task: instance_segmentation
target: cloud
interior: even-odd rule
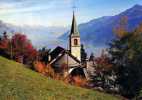
[[[62,24],[64,24],[67,22],[63,22],[62,18],[61,20],[58,19],[57,21],[57,17],[63,18],[64,16],[64,21],[67,21],[68,23],[67,19],[69,15],[70,11],[72,11],[72,7],[75,1],[77,0],[0,0],[0,19],[9,23],[17,25],[25,24],[30,25],[43,25],[45,24],[49,26],[53,25],[58,26]]]
[[[35,11],[44,10],[48,10],[50,8],[59,8],[68,6],[69,7],[73,6],[75,3],[74,4],[75,0],[0,0],[0,13],[13,13],[26,12]]]
[[[37,11],[47,10],[52,7],[54,6],[49,2],[45,1],[47,2],[44,4],[40,3],[39,1],[35,1],[31,0],[31,1],[22,0],[18,2],[18,0],[17,1],[17,2],[14,0],[12,1],[14,2],[8,3],[9,2],[5,1],[6,2],[0,1],[0,14],[5,14],[20,13],[25,13]],[[48,5],[45,5],[46,4]]]

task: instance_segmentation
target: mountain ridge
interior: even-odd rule
[[[78,26],[80,31],[82,43],[84,43],[86,45],[90,44],[96,46],[106,46],[111,40],[115,38],[115,34],[113,33],[113,29],[118,25],[120,20],[123,16],[127,16],[128,18],[128,24],[127,26],[129,31],[131,31],[139,25],[142,21],[142,6],[137,4],[138,5],[135,5],[131,8],[127,9],[124,11],[116,15],[112,16],[105,16],[95,19],[89,21],[85,23],[81,24]],[[59,39],[63,39],[63,40],[67,39],[67,34],[69,34],[69,31],[67,32],[60,37],[59,38]]]

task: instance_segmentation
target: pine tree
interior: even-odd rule
[[[111,60],[114,65],[114,69],[113,69],[117,77],[116,83],[120,86],[120,93],[124,96],[129,97],[127,98],[132,98],[139,95],[140,91],[142,88],[142,54],[142,36],[141,31],[137,31],[136,30],[132,32],[127,32],[124,36],[113,41],[112,42],[110,45],[109,52],[111,56]],[[138,27],[137,29],[138,30],[138,28],[142,28],[142,27]]]
[[[95,59],[94,53],[91,53],[89,60],[90,61],[94,61]]]
[[[83,43],[81,46],[81,60],[82,64],[86,64],[87,53],[85,51]]]

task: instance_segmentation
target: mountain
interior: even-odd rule
[[[26,35],[31,42],[37,47],[39,47],[51,45],[57,44],[57,38],[60,36],[68,30],[68,28],[64,27],[57,27],[51,26],[53,27],[37,26],[17,26],[7,23],[2,22],[4,21],[0,21],[0,36],[5,30],[9,35],[13,35],[11,33],[19,32],[25,34],[26,34]]]
[[[32,42],[35,46],[39,48],[40,47],[46,46],[51,47],[54,45],[59,44],[57,40],[57,38],[63,34],[63,33],[67,31],[67,28],[63,27],[56,27],[52,26],[52,27],[36,26],[32,27],[28,26],[24,26],[20,28],[21,33],[23,33],[27,35],[27,36]],[[16,29],[17,31],[17,28]]]
[[[89,22],[83,23],[79,25],[79,29],[81,36],[81,40],[83,44],[85,44],[86,49],[88,49],[87,52],[91,52],[96,51],[93,53],[100,54],[99,52],[103,49],[106,48],[107,45],[111,40],[115,38],[115,36],[113,32],[113,29],[119,24],[120,20],[123,16],[127,16],[128,18],[128,29],[129,31],[132,30],[138,26],[142,21],[142,6],[140,5],[136,5],[129,9],[128,9],[121,13],[114,16],[106,16],[96,19],[90,20]],[[53,27],[37,26],[33,27],[29,26],[16,26],[2,22],[1,20],[0,23],[0,33],[1,33],[6,30],[6,31],[11,32],[20,32],[26,34],[27,36],[37,48],[38,47],[48,46],[48,48],[53,48],[58,45],[60,45],[64,47],[67,47],[67,43],[68,35],[70,31],[69,30],[68,32],[69,28],[63,27]]]
[[[127,16],[128,20],[128,26],[127,26],[129,31],[132,30],[138,26],[142,21],[142,6],[140,5],[136,5],[132,7],[133,8],[128,9],[125,11],[117,15],[113,16],[106,16],[96,19],[94,19],[86,23],[81,24],[79,25],[79,29],[81,36],[81,41],[86,45],[90,45],[98,47],[103,47],[103,46],[105,47],[111,40],[115,38],[115,36],[113,32],[113,29],[119,24],[120,20],[123,16]],[[69,31],[67,32],[60,37],[58,38],[62,40],[68,39],[67,38],[67,37],[69,33]]]
[[[82,88],[69,85],[66,84],[60,81],[54,80],[50,78],[44,76],[27,68],[24,67],[27,67],[23,65],[7,59],[2,57],[0,57],[0,96],[0,100],[104,100],[105,97],[105,100],[121,100],[122,98],[117,97],[104,93],[103,93],[93,90],[84,89]]]

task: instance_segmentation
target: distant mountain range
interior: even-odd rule
[[[142,21],[142,6],[140,5],[136,5],[132,7],[133,8],[128,9],[125,11],[117,15],[113,16],[107,16],[92,20],[86,23],[80,24],[79,26],[79,30],[81,35],[81,39],[84,44],[88,45],[92,45],[97,47],[106,46],[106,44],[110,42],[114,37],[115,39],[115,36],[113,32],[113,29],[117,26],[120,21],[120,20],[123,16],[127,16],[128,18],[128,29],[129,31],[132,30],[138,26]],[[69,31],[67,32],[60,37],[59,39],[63,39],[63,40],[67,39],[67,37],[69,33]]]
[[[55,26],[51,27],[39,26],[34,27],[30,26],[16,26],[11,24],[5,23],[2,21],[0,21],[0,34],[1,36],[4,31],[5,31],[10,35],[12,35],[12,33],[19,32],[25,34],[26,34],[26,35],[31,42],[37,47],[41,47],[51,45],[56,45],[58,41],[57,42],[57,38],[67,31],[69,29],[65,27],[53,27]]]
[[[128,18],[128,30],[132,30],[138,26],[142,21],[142,6],[140,5],[136,5],[129,9],[128,9],[121,13],[117,15],[113,16],[106,16],[96,19],[94,19],[86,23],[81,24],[79,25],[79,29],[81,36],[81,40],[84,45],[85,43],[85,45],[89,52],[90,51],[97,51],[97,53],[103,48],[105,48],[110,41],[115,38],[115,36],[113,32],[113,30],[118,24],[120,20],[123,16],[127,16]],[[16,26],[2,22],[1,20],[0,23],[0,33],[5,32],[3,31],[12,32],[21,32],[27,35],[28,37],[33,43],[36,47],[40,47],[44,46],[53,47],[59,45],[63,45],[61,46],[67,47],[67,42],[69,31],[70,33],[69,28],[61,27],[49,27],[39,26],[35,27],[27,26]]]

